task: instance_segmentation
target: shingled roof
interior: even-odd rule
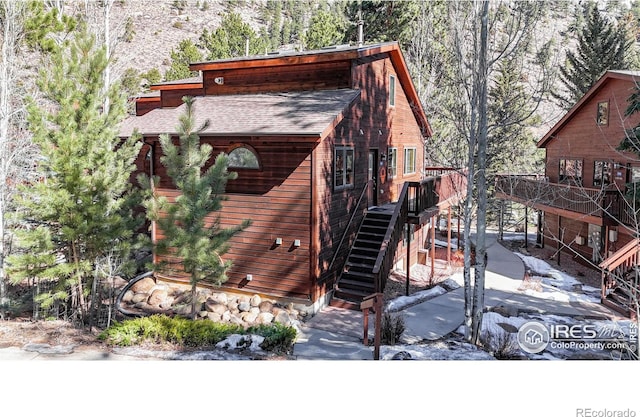
[[[193,109],[197,127],[201,125],[209,118],[210,124],[201,134],[208,136],[303,136],[321,138],[343,118],[344,113],[360,95],[360,90],[343,89],[299,92],[260,94],[210,96],[195,97]],[[161,108],[155,109],[141,116],[133,116],[125,120],[121,126],[120,136],[124,137],[131,136],[135,129],[144,136],[156,136],[164,133],[176,134],[180,116],[184,113],[185,103],[175,108]]]

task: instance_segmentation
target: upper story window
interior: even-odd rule
[[[395,106],[395,95],[396,83],[396,79],[395,75],[390,75],[389,78],[389,104],[391,107]]]
[[[388,148],[387,165],[387,175],[391,178],[396,177],[397,173],[397,148]]]
[[[231,150],[228,155],[228,162],[229,160],[228,168],[254,169],[260,169],[260,165],[258,157],[256,152],[252,148],[247,145],[241,145]]]
[[[404,153],[404,169],[403,174],[414,174],[416,171],[416,147],[412,148],[405,148]]]
[[[334,163],[334,189],[338,190],[341,189],[353,187],[354,183],[354,174],[353,170],[354,166],[354,148],[339,146],[335,148]]]
[[[578,159],[561,159],[559,169],[559,181],[571,184],[578,185],[582,185],[583,169],[583,161]]]
[[[609,185],[611,182],[611,178],[613,170],[613,164],[608,161],[594,161],[594,172],[593,183],[594,187],[603,187]]]
[[[597,105],[597,112],[596,119],[597,125],[608,125],[609,111],[609,104],[608,100],[603,102],[599,102]]]

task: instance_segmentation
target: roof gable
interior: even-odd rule
[[[537,146],[540,148],[546,147],[547,145],[567,123],[569,123],[574,116],[584,108],[584,107],[590,100],[594,96],[605,87],[610,80],[615,79],[626,80],[635,84],[638,79],[640,82],[640,71],[632,71],[610,70],[605,73],[587,92],[550,130],[538,141]]]

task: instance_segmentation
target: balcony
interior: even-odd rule
[[[466,191],[466,176],[458,170],[447,168],[428,168],[426,173],[430,176],[419,182],[409,182],[407,192],[408,211],[409,221],[416,223],[422,224],[429,218],[438,213],[439,210],[456,204],[464,198]]]
[[[620,191],[616,189],[597,189],[554,183],[539,179],[535,176],[519,175],[505,175],[496,177],[496,197],[521,203],[534,208],[599,225],[633,224],[633,211]]]

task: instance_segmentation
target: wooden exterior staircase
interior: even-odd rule
[[[637,306],[640,294],[640,239],[636,238],[617,251],[602,262],[599,266],[602,271],[601,300],[603,304],[619,312],[627,315],[635,319],[637,314]]]
[[[383,246],[387,232],[390,227],[393,215],[387,212],[379,211],[368,211],[363,220],[349,254],[342,273],[335,287],[334,298],[341,300],[342,305],[348,307],[352,304],[358,304],[367,296],[377,292],[376,284],[377,280],[374,270],[380,253],[383,252]]]
[[[383,293],[390,272],[393,266],[398,245],[403,236],[404,226],[408,223],[424,224],[431,217],[438,214],[440,203],[449,205],[456,201],[464,192],[466,187],[466,179],[464,175],[451,169],[419,182],[405,182],[396,202],[367,210],[348,255],[341,274],[335,284],[331,305],[358,310],[363,299],[375,293]]]

